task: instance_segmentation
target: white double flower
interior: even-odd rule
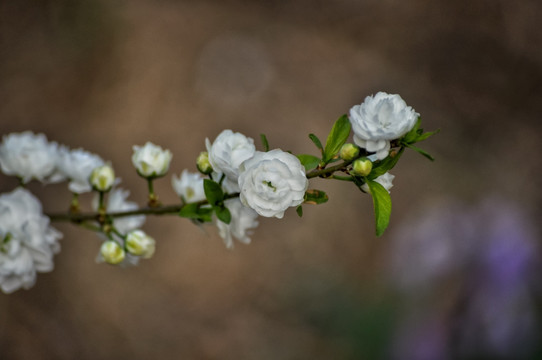
[[[12,175],[20,177],[23,183],[27,183],[33,179],[41,181],[50,181],[56,169],[57,158],[58,154],[58,144],[54,142],[49,142],[44,134],[35,134],[29,131],[21,133],[14,133],[4,136],[0,145],[0,166],[3,173],[7,175]],[[62,180],[62,178],[57,178],[56,180]]]
[[[203,176],[199,173],[192,173],[185,169],[178,178],[173,174],[172,181],[172,186],[174,190],[177,194],[184,202],[190,203],[202,201],[206,199],[203,184]]]
[[[250,235],[252,234],[252,230],[258,226],[258,214],[252,209],[243,205],[238,198],[233,199],[229,199],[225,201],[225,205],[231,213],[231,222],[227,224],[221,221],[216,221],[216,225],[218,228],[219,234],[222,238],[227,248],[230,249],[234,247],[233,238],[245,244],[249,244],[251,241]]]
[[[158,146],[148,141],[143,147],[137,146],[133,146],[134,152],[132,158],[132,162],[140,176],[147,178],[154,177],[160,177],[165,175],[169,169],[169,166],[172,158],[172,154],[169,150],[165,150]]]
[[[255,210],[260,216],[282,218],[286,209],[292,207],[299,205],[304,201],[304,196],[308,186],[308,180],[305,174],[305,169],[296,156],[278,149],[267,152],[256,152],[252,158],[244,162],[241,166],[238,182],[240,189],[240,199],[244,205],[248,206]]]
[[[375,96],[367,96],[362,104],[353,106],[349,112],[349,118],[354,134],[354,143],[370,152],[376,153],[377,159],[381,160],[388,156],[390,148],[390,140],[398,139],[404,135],[413,128],[417,121],[419,114],[410,107],[405,102],[399,95],[382,92],[378,92]]]
[[[77,149],[71,150],[64,146],[59,147],[57,162],[57,171],[70,181],[68,187],[71,192],[79,194],[89,192],[93,189],[90,183],[90,176],[93,170],[98,167],[104,165],[104,162],[98,155],[90,153],[82,149]]]
[[[392,183],[395,177],[395,176],[391,174],[387,172],[373,180],[379,184],[386,189],[389,193],[392,186],[393,188],[393,183]],[[366,183],[361,186],[361,189],[367,193],[371,193],[369,186]]]
[[[230,182],[237,183],[239,174],[239,166],[245,161],[253,157],[255,153],[255,149],[254,140],[240,133],[236,133],[228,129],[221,132],[212,144],[206,138],[206,144],[208,151],[208,158],[211,165],[215,172],[224,174]]]
[[[53,255],[61,249],[58,241],[63,235],[48,224],[50,219],[43,215],[41,204],[29,191],[22,188],[18,188],[12,192],[0,195],[0,289],[5,293],[10,293],[21,288],[27,289],[34,285],[37,272],[48,272],[54,268]]]

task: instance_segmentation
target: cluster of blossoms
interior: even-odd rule
[[[262,135],[265,151],[258,151],[252,138],[231,130],[223,130],[212,143],[206,138],[206,149],[196,158],[197,172],[183,171],[180,176],[172,176],[172,186],[182,201],[179,205],[163,206],[154,191],[153,181],[166,175],[172,159],[171,152],[149,142],[142,146],[133,146],[132,163],[139,175],[148,182],[148,205],[143,208],[127,200],[129,192],[118,186],[120,182],[111,165],[96,155],[81,149],[71,149],[47,140],[46,135],[27,132],[5,135],[0,146],[0,166],[3,173],[20,178],[21,186],[11,193],[0,196],[0,286],[4,292],[11,292],[21,287],[28,288],[34,283],[36,272],[50,271],[53,266],[52,255],[59,250],[58,240],[63,236],[49,225],[50,221],[69,221],[97,232],[103,240],[98,256],[98,261],[116,265],[134,265],[142,258],[151,258],[155,249],[155,240],[140,229],[145,220],[144,214],[161,214],[170,213],[191,219],[196,223],[214,222],[227,248],[233,248],[233,238],[245,244],[251,241],[250,236],[258,224],[258,216],[282,218],[288,208],[295,207],[301,217],[303,203],[318,204],[327,201],[327,195],[322,191],[308,188],[310,178],[317,177],[352,181],[361,191],[372,194],[377,216],[377,235],[381,234],[388,225],[391,206],[389,192],[394,176],[388,173],[398,160],[405,148],[432,135],[419,129],[419,115],[397,95],[379,93],[356,106],[334,124],[324,147],[314,134],[309,135],[320,151],[320,156],[302,154],[297,156],[280,149],[269,150],[267,139]],[[68,212],[47,217],[43,214],[40,202],[23,186],[32,180],[48,183],[67,181],[73,199]],[[92,213],[81,213],[78,195],[93,191]],[[355,144],[346,143],[352,129]],[[334,172],[341,172],[348,176],[336,176]],[[413,148],[427,156],[421,149]]]

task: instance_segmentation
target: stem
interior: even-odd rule
[[[155,194],[154,189],[153,182],[154,178],[150,177],[151,178],[147,178],[148,188],[149,195],[148,196],[148,206],[153,208],[161,206],[158,200],[158,196]]]
[[[316,177],[328,175],[334,173],[332,172],[340,171],[345,168],[352,163],[355,159],[347,161],[345,161],[341,163],[327,168],[321,169],[316,169],[311,171],[306,174],[307,179],[310,179]]]
[[[148,188],[149,195],[149,199],[153,198],[155,196],[154,192],[153,179],[151,178],[147,178]]]
[[[77,193],[72,193],[72,198],[70,207],[69,211],[75,213],[75,212],[79,212],[80,207],[79,206],[79,194]]]
[[[125,240],[126,236],[122,234],[114,227],[113,226],[111,232],[112,232],[120,238],[124,240]]]
[[[97,232],[101,232],[101,227],[98,226],[87,222],[81,222],[77,224],[85,229]]]
[[[352,176],[344,176],[332,175],[331,178],[337,180],[353,182],[354,181]]]
[[[179,212],[182,208],[189,204],[176,204],[174,205],[152,207],[145,207],[133,210],[107,213],[101,214],[97,212],[83,213],[56,213],[46,214],[52,222],[66,222],[83,223],[86,221],[99,221],[100,217],[117,218],[140,215],[158,215],[175,214]],[[238,197],[240,193],[234,193],[224,195],[224,200],[232,198]],[[197,203],[199,206],[208,204],[208,200],[203,200]]]
[[[102,191],[99,191],[99,199],[98,212],[103,213],[105,213],[104,198],[104,194],[106,194]]]

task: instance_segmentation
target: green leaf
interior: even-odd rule
[[[389,156],[384,159],[376,164],[375,165],[372,170],[368,177],[369,180],[373,180],[378,177],[384,174],[393,168],[397,163],[404,151],[404,147],[401,147],[398,153],[394,156]]]
[[[436,129],[438,130],[431,132],[427,132],[423,133],[416,138],[415,142],[419,142],[425,140],[430,137],[440,132],[440,129]]]
[[[317,167],[320,162],[319,158],[315,156],[306,154],[298,154],[297,157],[305,168],[306,172],[313,169]]]
[[[402,143],[409,144],[415,142],[417,137],[419,136],[418,131],[419,128],[421,124],[421,117],[418,117],[417,121],[413,128],[406,134],[404,136],[401,140]]]
[[[349,121],[347,115],[343,115],[335,122],[327,138],[326,145],[323,154],[323,160],[326,164],[334,158],[348,138],[350,134],[351,126]]]
[[[218,219],[223,222],[227,224],[229,224],[231,221],[231,214],[229,210],[229,209],[224,206],[215,206],[214,209]]]
[[[419,153],[430,160],[433,161],[435,160],[433,156],[430,155],[430,154],[423,150],[415,146],[408,144],[407,147]]]
[[[179,213],[179,216],[187,218],[195,218],[199,217],[197,212],[198,208],[199,207],[197,203],[191,203],[184,205],[181,209]]]
[[[179,212],[179,216],[186,218],[199,220],[203,222],[209,222],[212,220],[212,216],[211,216],[213,209],[209,207],[202,207],[196,203],[190,203],[183,206]]]
[[[222,202],[224,197],[224,194],[219,184],[214,181],[208,179],[204,179],[204,189],[205,195],[209,203],[210,204],[214,206]]]
[[[296,211],[299,217],[302,217],[303,215],[303,210],[301,205],[299,205],[296,209]]]
[[[368,185],[373,199],[374,208],[375,212],[376,228],[376,235],[381,236],[387,228],[389,224],[391,213],[391,207],[392,207],[390,194],[382,185],[375,181],[367,180]]]
[[[321,142],[317,136],[311,133],[310,132],[309,137],[319,150],[323,153],[323,147],[321,143]]]
[[[260,138],[265,152],[269,151],[269,144],[265,134],[260,134]]]
[[[305,194],[305,198],[304,202],[307,204],[320,204],[324,203],[328,201],[328,197],[326,193],[324,191],[313,189],[308,189]]]

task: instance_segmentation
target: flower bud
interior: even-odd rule
[[[203,174],[207,175],[211,173],[212,173],[213,169],[211,163],[210,165],[209,157],[209,153],[206,151],[202,152],[201,152],[197,158],[196,163],[198,170]]]
[[[348,161],[352,160],[358,156],[360,151],[360,148],[354,144],[350,143],[345,143],[341,148],[339,154],[340,158],[346,161]]]
[[[369,159],[365,158],[366,157],[355,160],[352,165],[352,172],[354,175],[361,176],[368,176],[372,169],[372,163]]]
[[[155,240],[144,232],[140,230],[133,230],[127,234],[126,241],[126,247],[129,253],[138,256],[145,258],[150,258],[154,254],[155,248]]]
[[[125,252],[122,248],[117,242],[113,241],[105,241],[100,248],[100,252],[104,260],[108,263],[114,265],[121,263],[125,257]]]
[[[172,153],[168,150],[164,150],[159,146],[155,145],[148,141],[143,147],[137,146],[133,147],[134,152],[132,158],[132,162],[140,176],[147,178],[152,178],[164,176],[167,172],[172,158]]]
[[[104,166],[99,166],[94,169],[91,174],[89,180],[94,189],[103,192],[109,191],[113,185],[115,181],[115,176],[113,168],[109,165],[102,165]]]

